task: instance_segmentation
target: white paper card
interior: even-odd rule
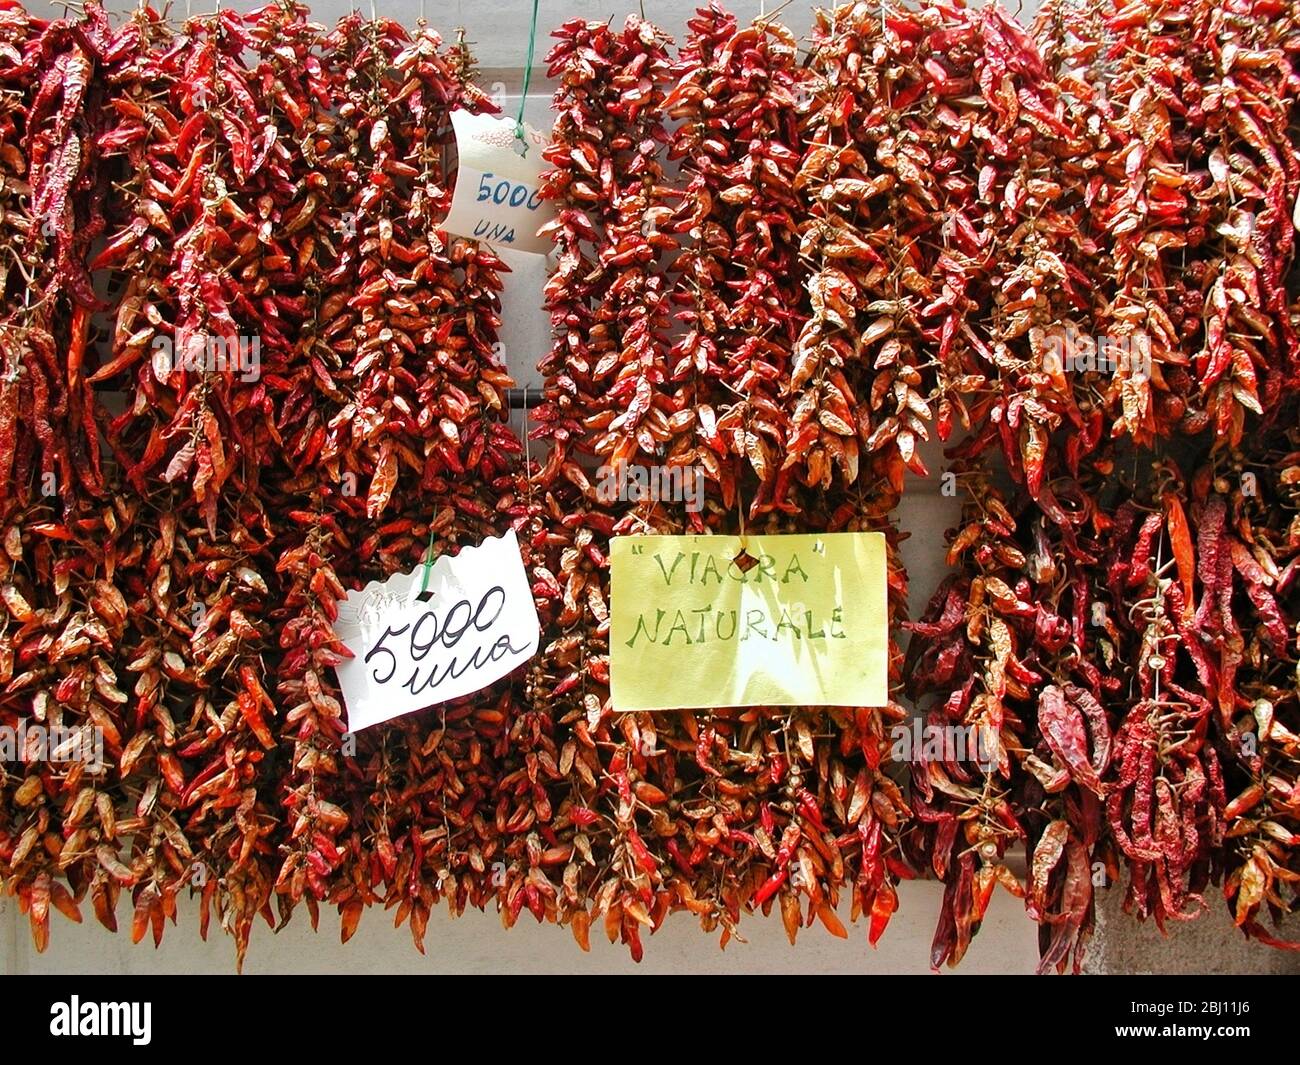
[[[488,538],[479,547],[465,547],[455,556],[439,557],[430,569],[427,601],[419,600],[424,565],[352,592],[340,603],[335,631],[355,657],[336,667],[351,732],[482,689],[532,658],[539,645],[539,620],[513,529],[499,538]]]
[[[451,115],[459,155],[458,172],[450,211],[443,225],[449,233],[512,250],[543,254],[552,251],[551,240],[537,237],[537,230],[555,215],[554,203],[543,201],[539,192],[541,171],[549,168],[541,158],[547,139],[531,126],[523,125],[527,154],[519,156],[515,119],[456,110]]]

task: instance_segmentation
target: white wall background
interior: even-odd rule
[[[393,929],[390,914],[374,908],[366,913],[352,942],[339,945],[337,915],[324,910],[320,934],[312,934],[305,907],[279,935],[259,923],[244,968],[249,973],[618,972],[679,973],[920,973],[928,971],[929,946],[942,895],[941,884],[911,883],[900,887],[900,907],[876,951],[867,946],[865,923],[850,927],[847,942],[833,938],[818,925],[802,932],[797,949],[789,947],[780,919],[747,918],[739,929],[746,940],[718,950],[716,933],[705,936],[687,913],[670,917],[659,933],[645,938],[645,959],[639,967],[593,927],[591,954],[582,954],[567,929],[536,925],[527,914],[507,933],[495,914],[471,913],[452,921],[443,909],[430,918],[424,958],[414,950],[407,928]],[[87,913],[87,923],[77,926],[55,913],[48,952],[38,956],[14,900],[0,898],[0,973],[232,973],[234,944],[214,925],[206,944],[197,937],[197,907],[183,903],[178,927],[168,927],[161,948],[130,944],[128,906],[119,906],[120,934],[109,934]],[[1165,940],[1119,913],[1119,890],[1103,891],[1100,931],[1088,967],[1096,971],[1300,971],[1300,958],[1245,944],[1233,932],[1217,897],[1209,899],[1212,912]],[[478,57],[484,88],[506,92],[508,114],[518,109],[532,0],[464,3],[411,0],[374,0],[377,13],[412,25],[422,14],[448,40],[463,25]],[[957,501],[938,495],[941,454],[933,448],[926,457],[932,478],[912,481],[896,518],[911,535],[902,548],[911,579],[913,611],[921,609],[942,577],[943,530],[955,522]],[[549,346],[549,319],[540,306],[545,267],[542,258],[506,252],[512,270],[505,289],[503,341],[509,366],[519,384],[538,384],[535,364]],[[1036,927],[1025,915],[1022,904],[999,890],[959,973],[1032,973],[1036,960]],[[524,118],[537,128],[549,128],[550,85],[544,77],[550,30],[571,17],[621,20],[637,8],[634,0],[540,0],[534,71]],[[680,42],[695,4],[681,0],[644,0],[644,13]],[[369,13],[369,0],[314,0],[313,18],[327,24],[354,7]],[[810,27],[810,0],[793,0],[780,16],[793,31],[802,34]],[[173,18],[212,9],[213,0],[173,0]],[[729,7],[740,16],[761,14],[760,2],[737,0]],[[225,0],[225,6],[251,9],[263,0]],[[1021,18],[1031,19],[1038,0],[1025,0]],[[110,0],[110,12],[132,7]],[[840,915],[848,924],[847,901]]]

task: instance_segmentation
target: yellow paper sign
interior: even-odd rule
[[[887,701],[888,639],[886,543],[882,533],[747,536],[746,553],[757,562],[746,570],[736,560],[742,549],[736,536],[626,536],[611,540],[611,695],[615,711],[759,705],[882,705]]]

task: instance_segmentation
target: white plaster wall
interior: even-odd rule
[[[320,934],[312,934],[305,909],[277,936],[262,921],[254,931],[243,971],[250,974],[481,974],[634,973],[675,974],[840,973],[917,974],[927,972],[928,949],[942,886],[928,883],[905,886],[901,906],[876,951],[867,945],[865,923],[849,927],[849,940],[833,938],[819,925],[801,931],[796,948],[789,945],[779,919],[745,921],[739,929],[748,942],[733,941],[719,951],[717,932],[705,936],[687,913],[670,919],[657,934],[644,938],[645,959],[634,965],[622,944],[610,944],[595,926],[592,930],[590,954],[581,952],[567,929],[538,924],[525,912],[514,928],[504,931],[496,914],[471,912],[452,920],[444,910],[430,917],[423,958],[414,948],[407,927],[394,929],[390,914],[376,909],[366,912],[352,941],[341,946],[336,914],[322,912]],[[0,928],[17,929],[16,941],[5,949],[3,974],[220,974],[234,972],[234,942],[214,927],[206,944],[198,938],[196,908],[182,904],[177,927],[168,926],[159,949],[148,939],[133,947],[128,933],[111,934],[95,923],[76,926],[56,915],[47,952],[37,956],[27,932],[0,908]],[[1031,973],[1036,960],[1033,930],[1019,902],[1004,894],[991,905],[984,929],[957,973]],[[118,921],[130,924],[126,905]],[[847,926],[847,904],[840,913]]]

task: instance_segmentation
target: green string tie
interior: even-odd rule
[[[516,124],[515,136],[519,143],[518,153],[522,156],[526,155],[528,149],[524,131],[523,121],[533,65],[538,16],[539,0],[533,0],[527,56],[524,72],[523,86]]]
[[[432,598],[432,592],[428,591],[428,584],[431,571],[434,561],[434,526],[431,520],[427,551],[423,566],[421,588],[416,598],[423,603]]]

